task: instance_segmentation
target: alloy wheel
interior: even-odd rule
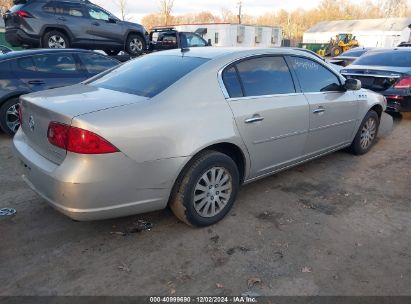
[[[135,53],[140,52],[143,50],[143,44],[141,40],[137,38],[135,38],[130,41],[130,50]]]
[[[376,120],[372,117],[370,117],[366,122],[363,127],[361,131],[360,143],[361,147],[365,150],[369,148],[373,142],[375,138],[377,131],[377,124]]]
[[[12,130],[13,133],[17,132],[18,129],[20,125],[19,116],[19,104],[13,104],[6,112],[6,123],[9,129]]]
[[[200,216],[208,218],[213,217],[220,213],[222,211],[229,201],[233,190],[232,179],[231,175],[228,170],[222,167],[213,167],[203,174],[197,182],[194,192],[194,208]]]
[[[58,35],[52,35],[48,40],[48,47],[51,48],[66,48],[66,43],[63,37],[62,37]]]

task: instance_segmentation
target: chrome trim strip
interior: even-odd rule
[[[401,78],[401,75],[396,74],[390,75],[385,75],[369,74],[351,73],[342,73],[343,76],[358,76],[367,77],[384,78]]]
[[[309,132],[313,132],[321,130],[326,129],[337,126],[339,126],[347,124],[358,121],[355,119],[351,120],[335,123],[330,125],[328,125],[319,127],[314,129],[310,129]]]
[[[253,96],[241,97],[231,98],[227,98],[227,101],[233,101],[250,100],[255,99],[270,98],[277,97],[292,96],[303,95],[303,93],[290,93],[286,94],[275,94],[271,95]]]
[[[253,144],[260,144],[269,142],[274,141],[288,137],[296,136],[299,135],[306,134],[309,132],[305,130],[303,131],[298,131],[291,133],[278,136],[269,138],[267,139],[256,141],[253,142]]]

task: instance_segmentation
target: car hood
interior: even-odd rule
[[[76,85],[33,93],[23,96],[23,99],[38,107],[46,109],[53,112],[60,113],[68,117],[74,117],[85,114],[125,105],[143,101],[149,98],[141,96],[105,89],[83,84],[78,84]]]

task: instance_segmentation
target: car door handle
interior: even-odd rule
[[[312,112],[314,113],[312,114],[318,114],[326,112],[324,111],[326,110],[322,107],[320,107]]]
[[[262,117],[259,115],[254,115],[254,116],[245,120],[245,123],[248,124],[259,122],[263,121],[264,119],[264,117]]]
[[[38,80],[32,80],[27,82],[30,84],[33,85],[43,85],[44,83],[44,81]]]
[[[96,26],[100,26],[101,25],[97,22],[93,22],[92,25]]]

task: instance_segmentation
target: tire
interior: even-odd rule
[[[139,56],[143,54],[146,50],[146,42],[143,37],[137,34],[130,34],[127,39],[126,44],[125,51],[131,56]]]
[[[10,136],[13,137],[14,135],[17,131],[20,125],[19,120],[18,113],[19,99],[17,98],[12,98],[7,101],[3,104],[1,105],[0,110],[0,126],[3,131]]]
[[[205,151],[197,156],[185,170],[181,175],[174,188],[170,202],[170,206],[174,214],[182,221],[191,226],[202,227],[213,225],[223,219],[232,207],[236,198],[240,184],[239,173],[236,163],[228,156],[222,153],[213,151]],[[211,176],[214,172],[214,181]],[[205,182],[208,178],[209,183]],[[218,182],[222,183],[219,186]]]
[[[51,30],[53,31],[46,32],[43,37],[42,40],[42,46],[45,48],[70,48],[70,41],[68,37],[63,33],[59,31],[55,30]]]
[[[378,114],[373,110],[370,110],[367,114],[363,120],[355,137],[349,149],[350,152],[355,155],[362,155],[367,153],[371,149],[374,144],[378,134],[379,124],[380,122]]]
[[[118,50],[110,50],[108,49],[103,51],[109,56],[114,56],[118,55],[120,51]]]
[[[342,53],[342,49],[339,47],[333,47],[331,50],[331,55],[332,57],[336,57],[340,55]]]

